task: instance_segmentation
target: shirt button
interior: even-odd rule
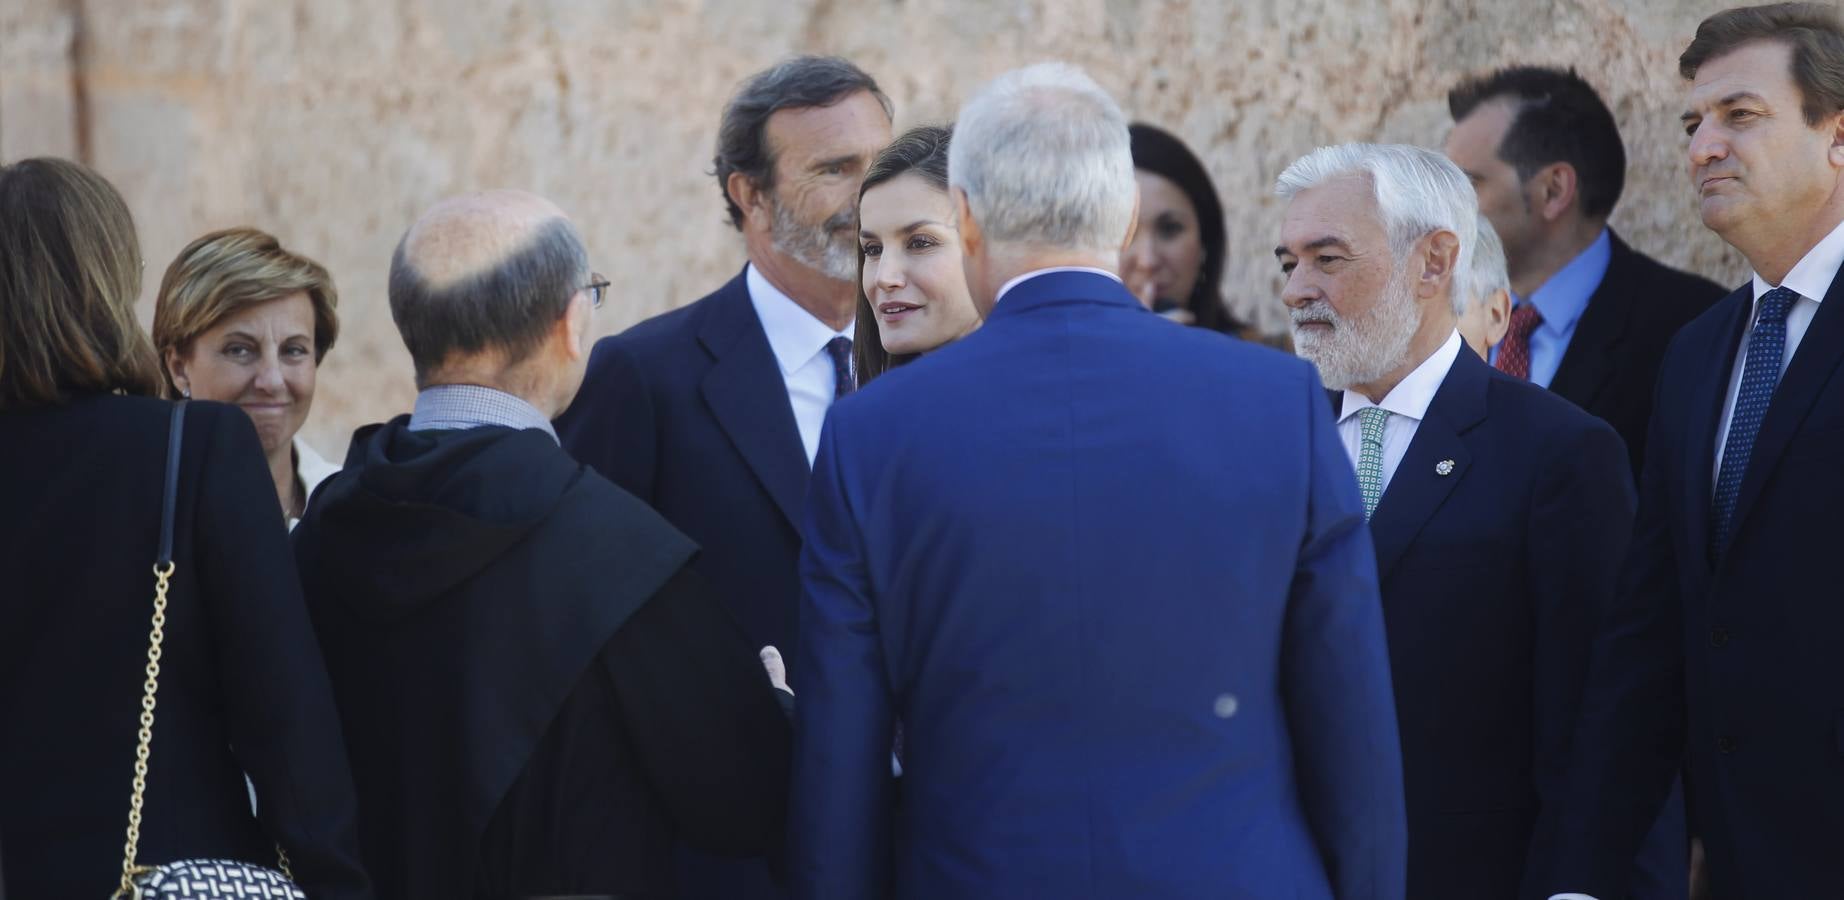
[[[1723,754],[1732,754],[1736,749],[1736,741],[1731,737],[1726,735],[1718,737],[1716,744],[1718,751]]]
[[[1730,633],[1727,628],[1719,627],[1711,628],[1710,635],[1710,646],[1719,648],[1724,646],[1729,643],[1730,637]]]

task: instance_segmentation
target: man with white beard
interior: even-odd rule
[[[742,236],[749,264],[712,294],[597,343],[582,389],[556,426],[565,450],[648,503],[702,548],[697,567],[757,646],[776,645],[791,661],[797,621],[799,518],[826,411],[853,383],[850,364],[858,259],[856,205],[859,185],[873,156],[891,141],[891,104],[871,77],[844,58],[808,56],[788,60],[747,79],[725,107],[718,130],[713,170],[731,222]],[[764,866],[710,858],[682,863],[679,895],[687,900],[764,900],[783,896]]]
[[[1466,176],[1441,155],[1414,147],[1354,144],[1321,148],[1296,161],[1280,177],[1276,191],[1288,201],[1277,253],[1297,352],[1318,367],[1356,473],[1377,556],[1398,712],[1410,841],[1407,896],[1422,900],[1460,900],[1517,895],[1539,807],[1553,800],[1563,774],[1597,614],[1613,594],[1617,569],[1628,543],[1636,503],[1624,445],[1612,428],[1545,390],[1496,371],[1464,348],[1456,326],[1476,236],[1477,200]]]

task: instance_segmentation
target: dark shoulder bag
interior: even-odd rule
[[[305,895],[293,882],[286,855],[278,845],[280,872],[236,861],[220,860],[185,860],[152,867],[136,865],[157,694],[169,582],[175,570],[172,551],[177,488],[183,439],[183,422],[187,401],[176,402],[172,408],[161,513],[159,548],[153,570],[156,581],[143,699],[121,880],[111,900],[181,900],[185,898],[262,898],[266,900],[306,900]]]

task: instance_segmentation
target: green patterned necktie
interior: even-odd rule
[[[1379,501],[1384,488],[1382,465],[1382,455],[1385,424],[1391,413],[1383,408],[1373,406],[1362,409],[1359,413],[1361,424],[1361,441],[1357,472],[1366,522],[1370,519]]]

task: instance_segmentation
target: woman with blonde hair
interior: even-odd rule
[[[291,527],[301,516],[314,488],[336,470],[297,436],[314,399],[319,364],[338,336],[337,292],[328,271],[317,262],[283,248],[274,236],[253,228],[241,227],[212,232],[190,243],[167,268],[156,299],[153,335],[171,391],[178,396],[237,404],[256,425],[283,514]]]
[[[298,884],[315,900],[361,900],[371,891],[359,861],[354,794],[332,696],[250,418],[220,403],[163,401],[161,365],[133,312],[143,266],[130,212],[109,182],[79,164],[57,159],[30,159],[0,167],[0,580],[0,799],[0,835],[10,893],[22,898],[102,897],[123,885],[125,862],[155,866],[180,860],[220,859],[278,868],[284,850]],[[260,817],[252,813],[245,772],[260,798]]]

